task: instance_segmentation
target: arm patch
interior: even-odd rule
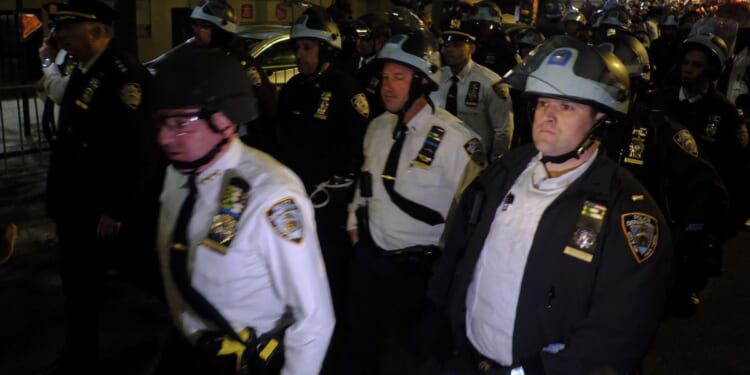
[[[130,108],[134,110],[139,107],[142,101],[142,89],[140,83],[131,82],[122,84],[120,91],[120,97],[123,102]]]
[[[658,244],[659,234],[658,221],[654,216],[639,212],[630,212],[622,215],[621,220],[622,228],[629,247],[633,255],[638,263],[642,263],[653,255]]]
[[[503,81],[499,81],[492,85],[493,92],[494,91],[495,92],[497,96],[506,101],[510,98],[509,85],[504,83]]]
[[[302,220],[302,214],[291,197],[287,197],[279,201],[267,210],[266,214],[270,223],[275,230],[277,234],[285,240],[298,244],[302,242],[304,234]]]
[[[355,110],[361,115],[366,118],[368,118],[370,114],[369,103],[364,93],[358,93],[351,98],[351,102]]]
[[[699,157],[699,150],[696,142],[689,131],[686,129],[682,129],[674,134],[673,139],[674,141],[681,149],[695,158]]]
[[[464,144],[464,149],[471,159],[472,160],[481,166],[485,164],[486,157],[485,157],[482,143],[477,138],[473,138],[468,141]]]

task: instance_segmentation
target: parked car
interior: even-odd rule
[[[246,43],[251,56],[264,68],[271,82],[279,88],[295,75],[298,71],[294,55],[289,42],[291,27],[282,25],[247,25],[240,27],[237,33]],[[179,49],[185,48],[190,46],[194,38],[189,39],[152,60],[144,64],[154,75],[158,63],[168,55]]]

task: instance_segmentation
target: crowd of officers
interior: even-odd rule
[[[97,303],[113,255],[166,300],[177,330],[167,343],[157,373],[267,373],[300,374],[457,373],[462,374],[631,373],[637,371],[664,313],[687,318],[694,313],[709,277],[720,274],[722,243],[746,227],[750,212],[750,161],[748,151],[750,9],[743,3],[701,8],[607,1],[600,10],[585,2],[580,10],[553,2],[545,4],[540,25],[506,24],[496,2],[444,2],[435,24],[426,23],[429,10],[401,5],[352,19],[346,9],[310,7],[292,24],[290,42],[300,71],[277,91],[238,36],[234,10],[223,0],[201,1],[190,14],[195,40],[146,69],[111,43],[115,11],[96,0],[74,0],[45,6],[55,29],[40,50],[45,75],[38,88],[48,96],[47,133],[53,147],[46,208],[57,224],[65,298],[66,338],[57,373],[72,373],[97,363]]]

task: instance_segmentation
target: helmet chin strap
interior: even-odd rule
[[[170,161],[174,168],[181,171],[185,171],[185,174],[190,174],[194,173],[201,167],[212,161],[219,152],[224,145],[228,142],[228,138],[224,138],[219,142],[207,153],[202,157],[188,162],[184,161],[170,160]]]
[[[596,121],[590,130],[589,130],[584,138],[575,149],[561,155],[555,156],[551,156],[543,155],[540,161],[544,164],[548,163],[560,164],[574,158],[579,159],[582,154],[590,147],[594,144],[598,137],[595,133],[598,128],[605,122],[606,117],[603,117]]]

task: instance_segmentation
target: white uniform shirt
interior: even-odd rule
[[[59,68],[65,61],[67,54],[66,50],[60,50],[57,55],[53,63],[42,69],[44,74],[42,82],[44,89],[42,93],[42,99],[50,98],[56,105],[57,110],[62,101],[68,77],[63,75]],[[57,112],[55,117],[57,119]]]
[[[394,190],[406,198],[438,212],[446,219],[453,201],[460,192],[480,171],[480,165],[471,159],[470,153],[481,146],[476,134],[444,110],[438,108],[433,115],[431,106],[425,106],[407,125],[408,130],[398,162]],[[438,245],[445,224],[431,226],[410,216],[394,204],[384,187],[381,176],[393,143],[393,131],[397,122],[397,115],[386,112],[369,123],[363,146],[365,159],[361,170],[372,173],[372,196],[369,200],[370,231],[376,245],[387,250],[395,250],[417,245]],[[426,169],[415,162],[421,153],[433,126],[443,129],[444,133],[431,163]],[[360,198],[358,186],[354,201],[349,207],[348,229],[356,229],[356,218],[354,213],[359,205],[364,205],[364,200]]]
[[[541,154],[529,163],[527,167],[514,183],[508,194],[514,196],[510,200],[507,196],[496,212],[475,269],[474,277],[468,288],[466,300],[466,318],[467,336],[475,348],[484,355],[505,366],[511,365],[514,327],[518,300],[526,263],[540,219],[546,209],[566,188],[589,168],[597,154],[576,169],[556,178],[547,178],[547,173],[540,160]]]
[[[512,102],[507,87],[502,87],[500,76],[488,68],[470,60],[457,76],[459,80],[457,84],[457,116],[479,135],[485,147],[485,155],[491,160],[507,151],[510,147],[514,129]],[[453,75],[449,66],[443,66],[441,74],[441,83],[439,89],[430,95],[435,105],[445,109],[447,93],[452,83],[451,79]]]
[[[213,304],[238,332],[245,327],[253,327],[259,335],[271,330],[286,311],[293,313],[296,322],[285,333],[285,363],[282,375],[319,374],[335,323],[328,284],[317,237],[313,209],[300,179],[288,169],[265,153],[247,147],[234,138],[227,153],[196,178],[198,194],[188,232],[188,273],[194,288]],[[167,298],[171,312],[180,328],[188,337],[213,325],[194,312],[177,289],[169,270],[169,250],[178,213],[188,191],[185,185],[188,177],[169,167],[161,196],[158,247]],[[207,236],[214,216],[219,211],[225,180],[232,176],[238,176],[250,184],[248,203],[237,223],[235,235],[225,255],[201,243]]]

